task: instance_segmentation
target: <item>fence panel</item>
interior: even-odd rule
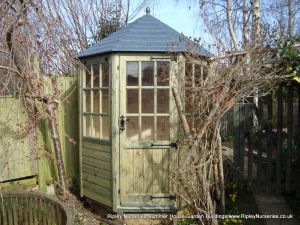
[[[34,147],[32,143],[33,134],[26,132],[26,127],[29,123],[26,111],[20,99],[10,97],[0,97],[0,182],[22,179],[28,177],[38,175],[41,188],[45,190],[46,184],[56,177],[55,160],[52,141],[48,122],[45,118],[39,122],[37,131],[38,145],[38,152],[33,151]],[[63,154],[68,181],[72,182],[78,180],[79,169],[78,136],[78,112],[77,77],[58,77],[58,84],[60,92],[60,104],[58,116],[58,123],[61,141],[62,142]],[[49,85],[52,85],[49,80]]]
[[[257,110],[245,110],[245,104],[240,104],[234,107],[234,160],[238,170],[242,175],[242,180],[247,186],[247,190],[257,192],[296,193],[300,197],[299,189],[300,185],[300,181],[296,178],[300,171],[300,137],[300,114],[299,104],[300,100],[300,84],[295,84],[282,86],[275,92],[277,93],[259,98]],[[256,115],[257,124],[254,126],[252,115]]]
[[[26,132],[28,124],[28,118],[24,108],[20,100],[12,97],[0,97],[0,182],[2,182],[35,175],[37,173],[36,158],[33,154],[31,146],[30,137],[31,139],[33,134]]]

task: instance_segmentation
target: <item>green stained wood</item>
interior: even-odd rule
[[[112,207],[112,198],[99,195],[97,191],[95,192],[86,188],[84,188],[83,191],[84,196],[85,196],[96,201],[101,203],[110,207]]]
[[[95,167],[99,169],[104,169],[102,170],[110,171],[112,170],[111,166],[111,162],[108,162],[101,160],[89,157],[83,156],[81,157],[83,158],[82,161],[83,165],[86,165]]]
[[[110,115],[111,121],[111,139],[112,147],[111,145],[112,159],[112,174],[113,178],[112,182],[113,200],[113,205],[112,207],[114,211],[117,211],[117,207],[120,206],[120,201],[119,192],[120,182],[119,184],[120,179],[119,174],[120,167],[119,160],[120,162],[119,141],[119,89],[120,66],[119,63],[119,55],[111,55],[111,80],[110,84],[111,90],[111,117]]]
[[[96,151],[95,150],[86,148],[86,150],[85,148],[82,155],[84,156],[91,157],[96,159],[100,159],[104,161],[109,161],[110,163],[111,159],[111,153],[106,152]]]
[[[85,173],[83,173],[83,180],[84,182],[88,182],[98,185],[102,187],[104,187],[108,189],[111,189],[112,185],[112,184],[111,180],[106,179],[99,177],[98,176]]]
[[[101,151],[111,153],[111,147],[110,145],[106,145],[102,144],[94,143],[87,141],[83,141],[82,144],[82,148],[85,149],[91,149],[97,151]]]
[[[82,174],[88,174],[95,175],[101,178],[103,178],[107,180],[112,180],[112,175],[111,171],[108,171],[94,167],[93,165],[91,166],[84,164],[82,164]]]
[[[32,135],[26,132],[26,125],[28,125],[28,117],[22,104],[21,100],[10,97],[0,97],[0,182],[34,175],[37,173],[35,164],[37,163],[33,154],[31,154],[32,145],[31,142]]]
[[[33,218],[33,211],[32,206],[33,208],[32,199],[33,198],[27,198],[28,209],[29,217],[28,216],[29,220],[29,224],[32,225],[33,225],[33,221],[34,223]]]
[[[60,98],[60,102],[58,116],[58,128],[60,136],[66,173],[66,177],[67,181],[70,185],[75,182],[78,182],[79,164],[79,145],[78,141],[79,137],[78,116],[78,94],[77,77],[60,77],[58,80],[58,85],[61,93]],[[39,157],[39,185],[42,191],[46,190],[47,183],[50,183],[52,179],[57,180],[57,173],[54,154],[54,148],[49,127],[49,124],[47,120],[42,120],[38,125],[38,140],[40,148]]]
[[[8,214],[8,224],[13,224],[13,206],[11,200],[11,199],[6,202],[8,202],[6,210],[7,210]]]
[[[37,200],[38,202],[37,198],[32,198],[33,202],[32,201],[33,205],[33,211],[34,225],[38,225],[39,224],[38,217],[38,209]]]

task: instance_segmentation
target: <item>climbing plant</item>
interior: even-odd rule
[[[296,38],[289,38],[285,40],[284,40],[280,43],[276,52],[273,57],[279,58],[279,62],[277,66],[285,69],[286,73],[288,73],[291,77],[292,78],[298,82],[300,82],[300,37]]]

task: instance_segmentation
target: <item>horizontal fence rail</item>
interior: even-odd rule
[[[238,180],[246,186],[248,191],[255,192],[264,192],[282,194],[291,194],[300,197],[300,179],[297,177],[300,172],[300,84],[288,85],[282,86],[275,92],[268,96],[259,98],[257,106],[249,104],[237,104],[234,108],[233,112],[234,128],[234,162],[237,169]]]

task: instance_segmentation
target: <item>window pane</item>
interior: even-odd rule
[[[160,61],[158,62],[157,63],[157,85],[160,86],[168,86],[169,84],[169,75],[170,71],[169,66],[169,62],[166,62]]]
[[[142,125],[141,138],[142,142],[144,140],[154,140],[154,117],[142,117]]]
[[[154,90],[152,89],[148,90],[150,89],[142,89],[142,113],[154,113]]]
[[[107,63],[103,64],[102,65],[102,87],[108,87],[109,85],[109,64]]]
[[[88,91],[84,91],[85,95],[85,108],[84,112],[91,112],[91,92],[89,89]]]
[[[84,87],[89,88],[91,87],[91,65],[87,65],[86,68],[86,72],[85,83]]]
[[[192,87],[192,82],[193,78],[192,80],[193,74],[193,65],[190,63],[186,63],[185,66],[185,86],[188,87]]]
[[[203,80],[207,80],[206,79],[208,75],[208,69],[205,67],[203,67]]]
[[[169,89],[158,89],[157,92],[157,113],[169,113]]]
[[[138,135],[139,133],[138,129],[139,130],[138,126],[139,122],[138,121],[138,117],[136,116],[127,116],[126,128],[127,134],[127,139],[131,141],[138,141],[139,139]]]
[[[142,62],[142,85],[145,86],[153,86],[154,84],[154,62]]]
[[[186,116],[187,122],[189,126],[190,129],[194,128],[193,127],[193,120],[192,116]]]
[[[201,83],[201,66],[199,65],[195,65],[195,72],[194,77],[195,81],[194,81],[195,83],[195,87],[200,87]]]
[[[127,76],[127,86],[138,86],[138,79],[139,69],[138,62],[127,62],[127,68],[126,66],[127,72],[126,71]]]
[[[135,89],[131,90],[127,90],[127,113],[139,113],[139,98],[138,93],[139,93],[138,89]]]
[[[93,116],[93,123],[92,136],[96,138],[100,138],[100,117],[98,116]]]
[[[200,127],[199,127],[201,120],[200,122],[199,115],[195,114],[197,115],[194,115],[194,127],[197,131]]]
[[[109,124],[110,126],[109,120],[109,116],[101,116],[102,120],[101,123],[102,121],[101,125],[102,133],[101,139],[104,139],[109,140],[110,127]]]
[[[103,89],[105,90],[101,90],[102,94],[102,113],[109,113],[109,90]]]
[[[91,126],[90,115],[85,115],[84,118],[85,122],[84,133],[85,136],[91,136]]]
[[[169,140],[170,138],[170,131],[169,116],[158,116],[157,119],[157,140]]]
[[[97,88],[98,86],[99,88],[99,64],[94,64],[93,67],[93,87]]]
[[[185,112],[188,113],[192,113],[193,109],[193,93],[191,89],[186,89],[185,92]]]
[[[99,109],[100,111],[99,100],[99,92],[100,94],[99,90],[94,90],[93,93],[93,111],[94,113],[98,113],[100,112]]]

